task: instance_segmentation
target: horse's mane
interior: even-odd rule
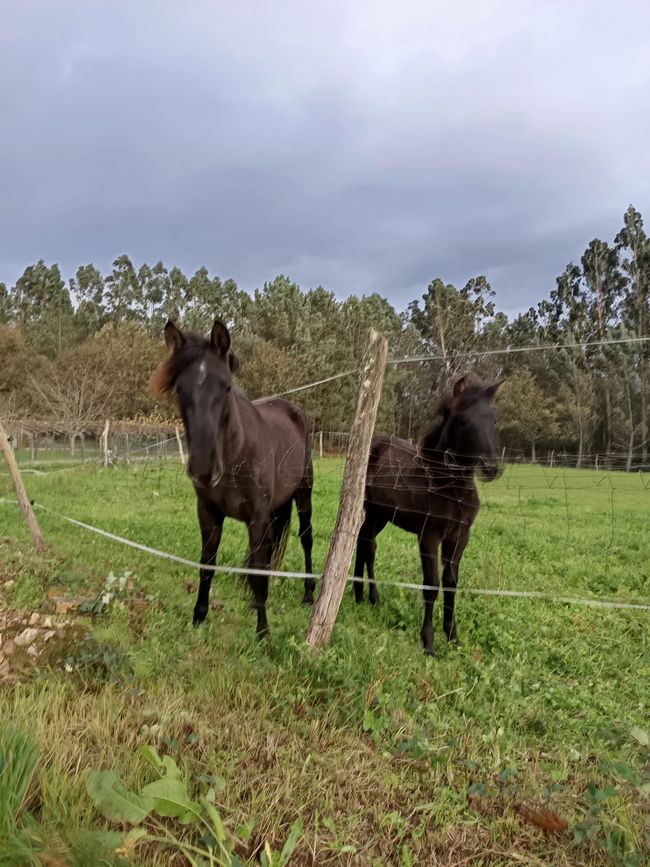
[[[166,360],[161,363],[154,371],[149,382],[149,392],[154,395],[161,395],[171,390],[179,374],[192,363],[199,359],[201,355],[211,347],[211,340],[196,332],[184,332],[185,340],[181,347],[175,349]]]
[[[443,428],[452,409],[458,412],[476,402],[479,398],[484,397],[484,386],[479,381],[465,379],[464,390],[455,396],[450,389],[444,393],[438,405],[434,416],[436,420],[432,427],[425,432],[418,441],[418,445],[421,451],[425,453],[435,451],[438,445]]]

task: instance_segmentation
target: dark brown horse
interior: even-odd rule
[[[439,406],[440,422],[414,446],[397,437],[376,437],[372,444],[366,481],[365,518],[359,534],[354,574],[362,579],[366,566],[369,580],[369,599],[372,604],[379,602],[374,570],[376,537],[389,522],[418,536],[424,582],[425,615],[421,633],[425,653],[433,655],[432,613],[439,586],[438,571],[438,551],[442,550],[443,580],[444,594],[443,628],[448,640],[457,641],[454,607],[459,563],[469,539],[470,529],[478,513],[480,504],[473,473],[478,470],[487,481],[496,477],[498,470],[496,419],[492,402],[500,383],[486,387],[461,378]],[[356,603],[363,602],[363,579],[353,584]]]
[[[255,406],[231,381],[239,362],[230,350],[231,339],[227,327],[215,320],[209,339],[193,332],[185,333],[168,321],[163,334],[172,355],[152,374],[151,389],[154,393],[175,392],[183,419],[188,447],[187,471],[195,487],[202,540],[201,564],[215,565],[225,516],[247,524],[249,537],[248,566],[253,569],[277,568],[283,553],[290,522],[292,502],[298,507],[300,537],[304,552],[306,573],[312,573],[311,493],[313,478],[307,419],[299,408],[282,399],[272,399]],[[249,574],[248,578],[257,612],[257,632],[260,637],[268,632],[266,610],[269,576]],[[202,569],[193,619],[195,627],[206,618],[213,571]],[[304,604],[312,604],[315,580],[305,579]]]

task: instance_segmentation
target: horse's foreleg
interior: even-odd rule
[[[197,505],[198,516],[201,530],[202,542],[202,548],[200,560],[201,564],[215,565],[222,532],[223,516],[210,507],[210,505],[199,499]],[[214,574],[212,570],[201,569],[199,588],[193,616],[193,625],[197,626],[204,621],[208,610],[210,588]]]
[[[458,582],[459,563],[467,543],[468,539],[467,534],[457,540],[445,540],[442,544],[443,576],[442,582],[443,586],[444,603],[443,628],[448,641],[458,643],[455,613],[455,592]]]
[[[271,566],[272,552],[272,534],[271,521],[267,519],[263,521],[253,521],[249,526],[249,552],[246,565],[251,568],[269,570]],[[248,579],[254,597],[253,606],[257,613],[257,624],[256,631],[259,638],[268,634],[268,625],[266,613],[266,602],[268,597],[269,575],[263,575],[249,574]]]
[[[311,496],[311,484],[304,481],[300,488],[296,491],[295,500],[299,518],[299,535],[304,554],[306,573],[313,573],[312,558],[313,536],[311,519],[312,515]],[[304,593],[302,605],[312,605],[314,601],[314,592],[317,582],[312,578],[306,578],[304,582]]]
[[[424,619],[421,634],[425,654],[434,655],[433,644],[433,630],[432,619],[434,604],[438,594],[439,585],[438,574],[438,539],[427,538],[423,536],[420,540],[420,551],[424,583],[427,587],[423,591],[425,606]]]

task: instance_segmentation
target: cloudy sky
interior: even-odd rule
[[[136,262],[161,260],[189,272],[202,265],[250,290],[282,271],[306,287],[322,284],[338,294],[382,292],[400,308],[420,294],[434,275],[458,284],[481,272],[492,282],[501,308],[514,312],[546,294],[569,259],[578,259],[591,237],[613,238],[630,201],[650,219],[650,2],[485,0],[442,2],[434,0],[330,0],[326,3],[256,0],[146,0],[0,0],[0,280],[12,283],[25,266],[41,257],[59,263],[66,276],[89,260],[107,271],[116,255],[126,251]]]

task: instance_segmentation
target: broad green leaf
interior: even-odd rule
[[[197,820],[200,815],[200,806],[189,799],[184,783],[180,780],[166,776],[145,786],[142,791],[143,796],[151,801],[153,805],[153,810],[163,817],[176,818],[183,824],[188,824]]]
[[[631,736],[642,746],[646,746],[646,747],[650,745],[650,737],[649,733],[645,730],[635,725],[630,731]]]
[[[112,770],[98,771],[91,770],[86,777],[86,788],[89,796],[95,805],[106,818],[112,821],[123,822],[130,824],[140,824],[152,810],[153,802],[145,796],[140,796],[127,790],[118,780],[116,773]]]
[[[140,747],[140,753],[150,766],[156,770],[158,776],[162,776],[162,760],[153,746],[149,745],[144,745]]]
[[[165,755],[162,759],[162,764],[165,769],[167,778],[181,779],[181,772],[173,758],[169,755]]]

